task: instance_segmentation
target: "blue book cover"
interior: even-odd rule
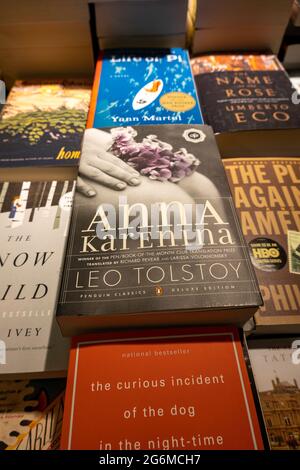
[[[131,125],[179,124],[202,124],[203,120],[198,100],[193,77],[190,66],[188,51],[178,48],[164,49],[136,51],[131,50],[125,52],[109,50],[103,52],[97,63],[88,127],[102,128],[122,125],[126,123]]]

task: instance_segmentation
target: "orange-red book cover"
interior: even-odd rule
[[[245,450],[264,449],[253,398],[237,330],[233,328],[189,328],[185,329],[172,329],[148,330],[94,335],[74,338],[70,358],[61,447],[65,449],[116,450],[217,450],[236,449]]]

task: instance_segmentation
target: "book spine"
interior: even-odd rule
[[[94,123],[94,118],[96,109],[97,101],[98,96],[100,88],[101,73],[104,53],[100,52],[98,60],[96,66],[93,84],[92,90],[91,97],[90,105],[87,119],[86,128],[92,128]]]

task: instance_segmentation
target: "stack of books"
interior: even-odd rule
[[[95,77],[87,130],[84,137],[70,233],[56,317],[65,336],[84,335],[73,339],[69,366],[62,443],[62,449],[126,450],[263,449],[263,440],[237,327],[242,326],[261,305],[261,298],[245,242],[243,238],[212,129],[201,124],[197,101],[193,101],[195,90],[185,52],[176,50],[169,61],[158,51],[142,56],[120,54],[100,60]],[[114,82],[123,79],[123,90],[105,77],[114,75]],[[172,109],[180,103],[194,103],[194,107]],[[90,408],[94,411],[93,434],[90,430]],[[238,432],[228,432],[229,416]],[[203,413],[203,406],[211,411]],[[127,106],[122,105],[127,96]]]
[[[300,122],[299,107],[293,98],[294,92],[293,86],[286,71],[275,55],[263,55],[257,54],[231,54],[201,55],[192,59],[192,67],[196,83],[204,121],[213,127],[222,157],[249,156],[286,156],[299,157]]]
[[[143,47],[185,47],[186,35],[187,0],[118,0],[114,1],[102,0],[95,0],[96,32],[100,49],[114,48]]]
[[[1,364],[1,374],[28,374],[43,373],[50,374],[64,373],[68,359],[68,342],[63,340],[54,320],[57,294],[70,221],[73,193],[80,155],[81,137],[84,131],[90,95],[90,88],[86,82],[69,81],[32,82],[18,81],[12,89],[1,115],[0,128],[0,158],[1,174],[0,178],[1,256],[1,313],[2,325],[1,338],[5,341],[7,350],[5,364]]]
[[[0,29],[0,62],[3,78],[9,88],[17,78],[48,77],[90,77],[93,72],[93,61],[88,6],[86,0],[74,0],[43,2],[36,0],[30,0],[26,2],[21,2],[13,0],[1,5]]]
[[[89,84],[81,80],[18,81],[12,89],[1,116],[0,125],[0,449],[51,449],[60,448],[131,451],[298,449],[300,445],[300,375],[299,369],[300,297],[299,280],[300,268],[300,119],[293,86],[277,55],[255,53],[201,54],[190,61],[188,51],[177,47],[160,48],[103,50],[97,62],[91,98]],[[113,40],[147,46],[164,29],[166,39],[175,35],[187,2],[119,1],[95,3],[98,36],[109,48]],[[242,20],[255,18],[251,3],[227,1],[224,30],[221,26],[222,17],[212,13],[213,2],[199,2],[193,17],[200,30],[223,31],[232,24],[228,11],[234,7]],[[291,2],[253,2],[262,17],[244,33],[258,37],[268,8],[271,32],[278,35]],[[113,454],[99,455],[99,463],[115,463]],[[154,20],[151,29],[143,23],[145,15]],[[169,11],[176,5],[168,23],[164,8]]]
[[[249,247],[252,263],[254,265],[264,299],[264,307],[255,314],[255,332],[261,334],[278,333],[293,333],[300,331],[298,271],[297,251],[300,240],[298,236],[300,226],[297,217],[299,206],[297,186],[300,182],[299,175],[299,149],[298,145],[300,124],[298,106],[293,100],[294,90],[285,70],[274,55],[244,54],[236,55],[204,55],[192,59],[192,68],[194,72],[204,120],[214,128],[238,213],[240,217],[243,232]],[[280,200],[272,200],[276,193]]]
[[[0,448],[5,449],[30,449],[57,448],[59,444],[65,380],[57,379],[66,375],[69,352],[69,340],[63,337],[55,320],[56,306],[71,215],[72,203],[80,153],[81,139],[85,126],[90,96],[90,85],[84,81],[49,80],[45,81],[18,81],[12,89],[1,114],[0,127],[0,180],[1,296],[0,393],[1,400],[0,415],[1,437]]]
[[[205,1],[190,0],[189,5],[189,23],[195,28],[192,49],[194,54],[217,51],[230,51],[235,50],[244,51],[249,50],[278,52],[281,44],[284,33],[291,15],[293,0],[279,0],[275,2],[271,0],[258,1],[260,0],[251,1],[229,0],[225,2],[217,0]]]
[[[74,337],[72,341],[61,447],[65,449],[132,450],[251,449],[295,449],[299,447],[300,425],[297,415],[300,403],[299,344],[294,336],[299,330],[299,204],[300,158],[283,141],[274,156],[261,154],[268,130],[274,140],[279,128],[270,116],[258,127],[252,120],[271,110],[289,113],[288,124],[283,124],[284,132],[299,132],[300,125],[291,105],[291,85],[283,68],[274,55],[204,56],[192,62],[203,117],[213,128],[194,122],[164,124],[164,118],[170,116],[160,102],[163,77],[168,76],[168,61],[163,62],[158,53],[138,60],[140,73],[128,66],[138,55],[104,55],[97,66],[87,130],[84,136],[77,189],[57,314],[63,334]],[[247,132],[253,155],[247,155],[250,146],[238,147],[221,162],[213,135],[224,132],[218,127],[224,123],[228,134]],[[246,341],[234,326],[242,326],[256,309],[254,328]],[[214,81],[231,101],[227,111],[215,92]],[[239,122],[225,116],[227,112],[245,113],[246,125],[240,129]],[[155,61],[159,62],[148,84],[143,67]],[[124,73],[123,90],[108,81],[107,76],[119,81]],[[261,306],[253,268],[256,273],[264,301]],[[90,416],[95,410],[94,433],[90,432]],[[181,121],[190,119],[190,110],[181,114]],[[247,102],[249,94],[265,100]],[[197,231],[192,244],[189,238],[193,226]],[[206,81],[197,80],[197,74],[207,74]],[[177,239],[175,227],[185,229]],[[229,417],[235,424],[226,432]],[[90,165],[96,165],[98,171],[92,174]],[[155,90],[153,102],[146,97]],[[257,130],[262,130],[262,138],[257,140]],[[108,174],[106,168],[108,163],[114,167]],[[145,89],[137,78],[144,77]],[[175,159],[180,156],[180,172]],[[191,203],[190,220],[187,210]],[[150,122],[144,116],[154,116]]]
[[[257,388],[270,448],[297,450],[300,444],[300,422],[297,417],[300,404],[299,343],[296,334],[300,332],[300,292],[299,287],[300,259],[299,189],[300,179],[300,166],[299,147],[293,144],[293,134],[298,142],[300,125],[296,89],[298,83],[296,77],[290,81],[282,65],[274,55],[244,54],[221,54],[217,55],[203,55],[192,59],[192,67],[195,77],[204,121],[212,126],[215,132],[243,233],[247,242],[252,264],[255,269],[264,303],[256,313],[245,343],[245,356],[249,371],[251,382]]]

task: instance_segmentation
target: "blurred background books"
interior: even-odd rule
[[[271,52],[279,55],[287,69],[300,70],[300,23],[299,4],[292,0],[277,0],[251,1],[229,0],[225,2],[218,0],[97,0],[93,2],[88,0],[54,0],[50,2],[12,0],[1,5],[0,30],[0,71],[9,88],[15,79],[39,77],[92,77],[95,62],[99,49],[141,47],[189,47],[193,55],[208,52],[244,51]]]

